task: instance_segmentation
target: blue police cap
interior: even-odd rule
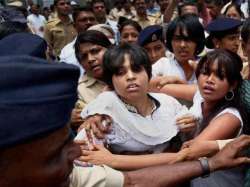
[[[138,44],[141,46],[143,46],[151,42],[158,41],[156,40],[161,40],[162,42],[163,38],[162,36],[163,28],[159,25],[151,25],[153,26],[149,26],[142,30],[139,35],[138,40]]]
[[[1,87],[0,98],[0,149],[6,148],[31,141],[45,136],[65,126],[70,120],[71,112],[77,99],[77,89],[79,73],[79,70],[76,66],[63,63],[48,63],[46,60],[29,56],[4,56],[0,58],[0,83]]]
[[[232,34],[239,32],[238,30],[242,23],[240,20],[238,20],[226,17],[220,17],[208,24],[206,29],[209,33],[209,35],[206,40],[206,46],[209,48],[214,48],[212,40],[214,38],[221,38],[227,35]]]
[[[0,56],[9,55],[28,55],[41,58],[46,58],[47,43],[44,39],[36,35],[29,33],[15,33],[7,36],[0,40]]]

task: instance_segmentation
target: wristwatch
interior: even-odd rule
[[[210,174],[210,166],[209,168],[208,158],[206,157],[201,157],[197,160],[199,161],[203,172],[201,176],[201,177],[205,178],[203,177],[208,177]]]

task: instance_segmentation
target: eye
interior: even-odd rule
[[[93,55],[97,55],[101,50],[101,48],[94,48],[90,50],[90,53]]]
[[[81,61],[85,61],[87,58],[87,53],[82,53],[84,54],[80,54],[80,59]]]
[[[203,67],[202,67],[200,71],[201,74],[205,75],[209,75],[210,73],[208,69],[209,68]]]
[[[117,72],[116,71],[115,75],[120,76],[125,74],[126,72],[124,68],[119,68]]]
[[[133,72],[138,73],[142,71],[144,69],[143,66],[133,66],[132,69]]]

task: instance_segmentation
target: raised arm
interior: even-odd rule
[[[195,93],[197,90],[197,85],[195,84],[190,85],[188,84],[167,84],[158,90],[160,93],[164,93],[172,96],[178,99],[182,99],[190,101],[192,101]]]

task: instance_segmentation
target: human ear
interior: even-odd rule
[[[220,40],[219,40],[215,38],[213,38],[212,41],[214,45],[214,48],[218,49],[218,47],[219,49],[221,45],[220,44]]]

